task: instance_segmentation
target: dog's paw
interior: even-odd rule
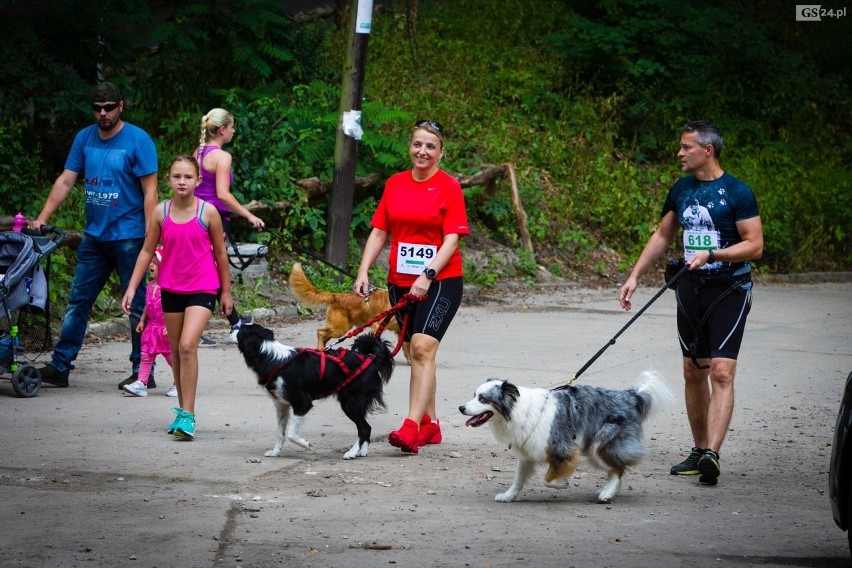
[[[619,476],[612,475],[598,494],[598,502],[606,504],[611,503],[613,498],[618,494],[621,486],[621,480]]]
[[[310,442],[303,438],[299,437],[288,437],[288,440],[297,445],[305,449],[311,449],[311,445]]]
[[[506,492],[499,494],[495,496],[495,501],[508,503],[513,501],[517,494],[517,493],[510,490]]]
[[[568,487],[570,483],[568,479],[564,479],[560,480],[556,480],[549,482],[545,482],[545,486],[554,489],[564,489]]]
[[[368,455],[369,443],[365,443],[361,445],[357,442],[344,454],[343,459],[349,460],[350,459],[354,459],[358,457],[364,457]]]
[[[280,455],[280,448],[281,447],[277,446],[272,449],[267,451],[264,455],[267,457],[279,457]]]

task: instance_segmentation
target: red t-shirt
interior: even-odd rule
[[[429,179],[420,183],[414,179],[410,170],[393,175],[386,183],[383,195],[371,221],[372,226],[390,234],[390,252],[388,282],[398,286],[410,287],[435,256],[446,234],[457,234],[461,236],[469,234],[463,193],[460,185],[456,179],[440,169]],[[436,280],[463,276],[462,255],[457,247],[446,266],[438,274]]]

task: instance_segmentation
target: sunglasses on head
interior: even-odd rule
[[[96,113],[100,113],[101,111],[110,112],[114,111],[119,105],[119,103],[108,103],[102,104],[92,103],[92,110]]]
[[[436,130],[439,134],[444,135],[444,130],[442,126],[438,123],[434,121],[428,120],[420,120],[415,123],[415,127],[419,127],[428,126]]]

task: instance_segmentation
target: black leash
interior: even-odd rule
[[[352,280],[356,280],[355,276],[341,268],[327,261],[321,256],[314,252],[301,246],[292,239],[273,229],[265,228],[264,231],[279,239],[289,242],[292,246],[300,252],[306,254],[328,266],[338,272],[348,277]]]
[[[559,388],[566,388],[572,384],[581,374],[599,358],[607,348],[616,343],[616,339],[639,317],[643,314],[649,306],[653,303],[670,287],[674,285],[689,268],[689,265],[684,265],[631,319],[615,335],[578,371],[574,375],[565,386]]]

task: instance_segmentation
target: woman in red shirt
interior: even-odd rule
[[[364,249],[354,288],[356,294],[365,298],[370,289],[368,271],[384,248],[386,240],[390,236],[390,251],[388,281],[389,299],[393,306],[406,293],[426,298],[396,313],[399,320],[411,312],[404,340],[410,342],[411,364],[409,412],[401,428],[390,433],[388,442],[405,452],[417,453],[420,445],[441,443],[442,435],[436,412],[436,356],[439,345],[461,302],[463,290],[462,258],[458,247],[459,237],[469,234],[463,193],[457,180],[438,167],[444,152],[444,129],[435,121],[417,121],[408,144],[413,168],[388,178],[381,200],[371,221],[373,227]]]

